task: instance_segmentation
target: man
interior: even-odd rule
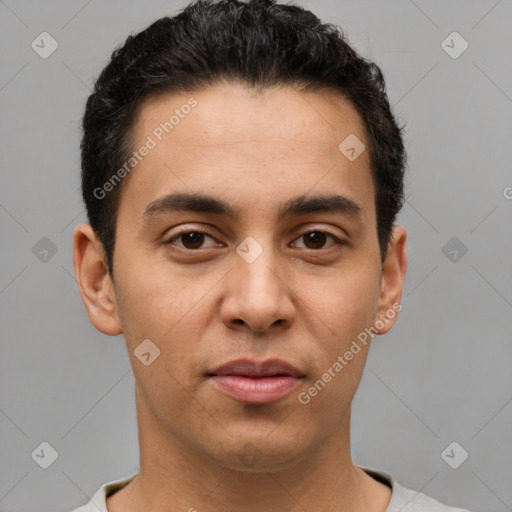
[[[372,337],[390,331],[398,315],[406,270],[405,229],[393,224],[403,202],[404,148],[400,131],[391,113],[380,68],[357,55],[337,30],[301,8],[262,1],[194,2],[175,17],[160,19],[117,49],[96,83],[83,119],[82,186],[90,224],[80,224],[74,232],[74,270],[91,323],[105,335],[124,334],[135,378],[140,451],[140,472],[104,485],[79,512],[270,511],[353,512],[462,511],[405,488],[385,472],[353,465],[350,450],[350,407],[362,375]]]

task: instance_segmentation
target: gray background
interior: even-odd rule
[[[451,1],[439,0],[348,1],[318,0],[300,3],[326,21],[341,25],[355,47],[380,65],[386,77],[390,100],[400,123],[407,122],[406,139],[408,153],[407,202],[398,221],[407,228],[409,267],[399,322],[389,334],[375,338],[353,409],[352,436],[354,462],[389,471],[403,484],[454,505],[478,511],[512,511],[512,400],[511,343],[512,273],[511,268],[512,162],[512,4],[510,0]],[[106,337],[90,325],[72,273],[72,232],[85,217],[79,190],[79,122],[91,85],[115,47],[159,17],[185,7],[185,1],[0,1],[0,61],[1,157],[0,221],[2,237],[0,296],[2,347],[0,362],[0,511],[68,511],[83,503],[105,482],[132,474],[139,467],[133,378],[122,336]],[[58,452],[58,459],[47,469],[40,468],[30,455],[45,440]],[[440,43],[455,30],[470,44],[459,58],[449,57]],[[60,46],[44,60],[30,46],[42,31],[48,31]],[[455,440],[470,454],[458,469],[452,469],[440,455]],[[43,236],[51,240],[58,252],[40,253]],[[454,247],[443,248],[452,237],[457,237]],[[469,250],[461,259],[461,243]]]

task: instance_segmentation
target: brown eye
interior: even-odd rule
[[[201,248],[206,238],[214,239],[206,232],[197,230],[193,230],[180,233],[169,240],[165,244],[176,245],[184,249],[192,250]],[[173,242],[180,239],[182,240],[182,246]]]
[[[192,232],[181,235],[184,246],[189,249],[195,249],[200,248],[204,241],[205,234],[197,232]]]
[[[334,240],[334,244],[330,245],[343,244],[343,242],[335,236],[330,233],[322,231],[316,230],[302,234],[297,240],[304,240],[304,247],[308,249],[318,250],[324,248],[326,241],[330,238]]]
[[[317,249],[322,248],[326,242],[327,236],[325,232],[311,232],[303,235],[305,243],[308,248]]]

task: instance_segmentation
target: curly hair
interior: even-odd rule
[[[385,260],[394,222],[404,202],[404,173],[406,158],[401,129],[397,124],[388,101],[382,72],[376,64],[360,56],[349,44],[342,30],[334,25],[322,23],[313,13],[299,6],[279,4],[272,0],[250,0],[246,3],[238,0],[197,0],[172,17],[162,17],[134,36],[129,35],[123,45],[114,49],[110,60],[95,82],[93,93],[88,97],[82,122],[81,159],[82,194],[90,224],[103,246],[109,273],[112,279],[117,215],[121,185],[100,196],[97,192],[133,153],[133,128],[141,105],[149,98],[173,92],[189,92],[205,88],[221,81],[246,84],[256,91],[274,87],[292,86],[303,91],[331,91],[349,99],[361,117],[369,138],[368,148],[372,177],[375,187],[375,203],[381,263]]]

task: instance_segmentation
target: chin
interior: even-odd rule
[[[247,436],[246,440],[241,439],[236,443],[230,438],[231,446],[220,446],[221,452],[213,454],[209,453],[217,463],[231,470],[245,472],[251,472],[253,473],[286,470],[299,462],[307,450],[305,449],[306,443],[301,441],[295,436],[282,436],[279,438],[275,437],[272,441],[267,437],[263,435],[256,439],[252,436]]]

